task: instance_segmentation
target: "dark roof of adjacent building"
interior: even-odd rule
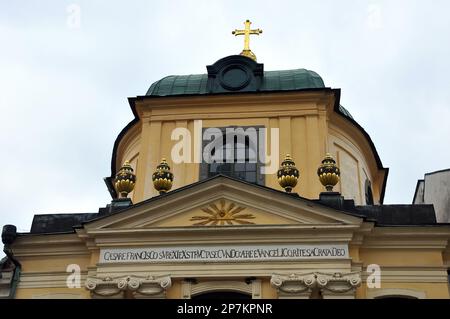
[[[65,232],[70,231],[76,226],[81,225],[81,223],[91,220],[98,217],[98,213],[76,213],[74,214],[43,214],[35,215],[33,219],[31,228],[30,233],[50,233]]]
[[[381,205],[355,206],[354,200],[344,200],[343,206],[338,209],[343,213],[363,218],[369,221],[375,222],[377,226],[420,226],[439,225],[436,221],[433,205]],[[74,228],[95,219],[99,219],[108,215],[108,208],[99,208],[99,213],[63,214],[55,214],[35,215],[33,221],[30,233],[33,234],[72,232]],[[177,193],[214,179],[224,178],[234,180],[254,187],[261,188],[301,200],[309,201],[329,207],[336,208],[321,200],[311,200],[298,196],[294,196],[288,193],[265,186],[250,183],[246,181],[223,175],[216,175],[216,176],[181,187],[162,196],[156,196],[128,207],[123,210],[117,211],[109,214],[116,214],[137,205],[142,205],[152,201],[161,199],[174,193]]]
[[[390,226],[394,225],[399,226],[407,226],[414,225],[418,226],[423,225],[429,225],[436,224],[436,217],[433,205],[422,204],[418,205],[379,205],[355,206],[354,210],[357,214],[373,220],[380,226]]]

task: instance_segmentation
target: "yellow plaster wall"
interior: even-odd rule
[[[260,210],[255,209],[251,207],[247,207],[236,215],[250,214],[255,218],[247,219],[242,220],[255,224],[262,225],[281,225],[296,224],[299,222],[264,212]],[[201,222],[201,220],[196,220],[192,221],[191,218],[194,216],[210,216],[199,208],[197,208],[181,214],[177,214],[173,217],[165,218],[163,220],[153,223],[148,226],[155,227],[174,227],[178,226],[182,227],[188,225],[193,225],[196,223]],[[226,205],[227,208],[230,204],[228,201]],[[239,223],[231,221],[235,225]],[[241,207],[238,204],[234,207]],[[217,204],[219,208],[220,206]]]
[[[379,292],[388,293],[387,297],[389,297],[389,292],[387,289],[400,289],[409,290],[420,293],[424,293],[426,299],[449,299],[449,293],[448,284],[444,283],[423,283],[401,282],[391,282],[387,283],[385,282],[381,282],[381,288],[369,288],[364,284],[360,287],[357,290],[356,298],[363,299],[370,298],[370,291]]]
[[[446,265],[450,270],[450,254],[449,252],[445,252],[441,255],[443,255],[444,265]]]
[[[431,266],[442,266],[443,263],[441,251],[437,250],[425,249],[361,249],[359,255],[365,266],[372,264],[377,264],[381,266]]]
[[[46,255],[31,257],[23,257],[19,259],[22,265],[22,273],[31,272],[53,272],[60,271],[65,272],[68,265],[73,264],[78,264],[82,271],[87,269],[91,262],[91,257],[90,253],[85,255],[59,256],[50,256]]]
[[[353,199],[357,205],[366,205],[365,194],[365,182],[367,178],[371,182],[373,195],[375,204],[379,204],[380,196],[380,188],[379,181],[373,177],[378,175],[378,171],[372,158],[371,153],[359,145],[352,135],[346,133],[345,127],[339,122],[330,126],[330,133],[328,137],[328,150],[334,156],[341,171],[341,181],[337,186],[337,190],[341,192],[345,198]]]
[[[180,280],[174,280],[173,282],[172,280],[172,285],[166,292],[166,298],[171,299],[182,299],[181,284]]]
[[[86,255],[58,256],[54,256],[42,254],[38,256],[28,257],[21,257],[20,260],[22,267],[21,274],[21,278],[28,277],[19,282],[16,292],[16,299],[27,298],[34,298],[61,299],[68,298],[72,299],[77,298],[90,298],[89,291],[85,290],[83,279],[81,283],[81,288],[55,287],[45,287],[41,288],[29,287],[23,287],[24,284],[30,285],[31,276],[33,277],[32,281],[36,284],[46,276],[46,281],[39,284],[45,285],[53,282],[52,278],[56,279],[61,285],[65,285],[66,276],[70,276],[71,272],[66,272],[68,265],[77,264],[82,272],[86,273],[88,267],[94,265],[98,262],[98,252],[94,251],[94,255],[90,255],[87,251]],[[48,277],[56,274],[58,274],[57,277]]]
[[[349,255],[353,262],[359,262],[360,260],[360,248],[357,246],[355,246],[349,245]]]
[[[444,265],[442,253],[440,249],[400,248],[396,249],[388,248],[362,248],[351,245],[349,251],[353,262],[362,262],[363,270],[370,264],[379,264],[382,272],[384,267],[392,266],[405,267],[416,267],[417,271],[431,267],[439,267]],[[65,273],[67,265],[76,263],[85,272],[89,266],[95,266],[98,261],[98,250],[92,250],[85,255],[61,256],[51,256],[43,254],[39,256],[19,258],[23,268],[22,276],[32,275],[40,276],[39,273],[50,275],[54,272]],[[84,281],[81,288],[50,287],[36,288],[22,288],[20,282],[16,294],[16,298],[90,298],[90,293],[83,287]],[[403,282],[404,279],[398,282],[392,282],[392,274],[389,282],[383,281],[383,273],[382,275],[381,289],[408,289],[425,293],[427,298],[449,298],[448,285],[444,282]],[[277,298],[277,293],[270,283],[270,278],[261,278],[262,298]],[[172,286],[167,292],[167,298],[181,298],[181,284],[179,280],[174,280]],[[364,282],[357,290],[356,298],[367,298],[370,290]],[[64,279],[59,279],[63,285]],[[414,275],[410,274],[413,281]],[[213,280],[213,278],[202,280]]]
[[[81,288],[39,288],[17,289],[16,294],[16,299],[91,299],[89,291],[82,286]]]
[[[141,134],[140,130],[136,130],[136,132],[133,131],[130,137],[122,142],[124,145],[121,157],[125,160],[133,161],[139,154],[140,147],[141,141]],[[116,163],[120,167],[121,164],[123,164],[123,161]]]
[[[270,278],[265,278],[261,280],[261,284],[262,298],[265,299],[276,299],[278,298],[278,294],[276,289],[270,284]]]
[[[444,298],[448,300],[449,296],[448,284],[444,283],[386,283],[381,283],[381,289],[391,288],[396,289],[409,289],[414,290],[421,291],[425,293],[427,299],[440,299]]]
[[[192,142],[194,138],[194,120],[203,120],[203,127],[250,126],[262,126],[268,129],[279,128],[280,137],[279,150],[279,163],[283,160],[285,154],[291,153],[300,171],[300,179],[293,191],[304,197],[314,199],[324,190],[317,177],[317,169],[326,152],[331,152],[337,160],[342,172],[342,182],[336,186],[346,197],[354,199],[357,204],[363,204],[365,200],[364,182],[366,177],[372,182],[375,203],[379,201],[380,189],[383,181],[373,160],[373,155],[361,133],[357,133],[360,137],[355,137],[355,130],[347,128],[350,124],[329,115],[333,99],[322,92],[323,96],[315,102],[300,98],[281,103],[276,96],[253,100],[246,103],[241,101],[239,97],[206,100],[199,98],[199,104],[180,99],[169,105],[161,107],[155,102],[140,102],[139,108],[141,119],[131,131],[126,134],[119,146],[117,168],[126,160],[130,160],[138,176],[135,190],[131,197],[135,203],[157,195],[150,177],[163,156],[167,159],[175,176],[173,190],[199,180],[199,165],[195,163],[174,164],[171,159],[171,150],[176,141],[171,141],[171,131],[178,126],[190,129]],[[266,175],[265,185],[280,190],[275,174]],[[273,104],[269,104],[267,99],[273,100]]]
[[[442,252],[438,249],[384,249],[380,248],[374,249],[357,249],[356,247],[350,250],[350,254],[355,262],[359,259],[363,264],[363,271],[369,264],[376,264],[380,266],[381,270],[381,285],[380,289],[403,289],[416,291],[425,293],[427,298],[449,298],[449,288],[447,283],[439,282],[412,282],[405,282],[401,281],[397,282],[389,282],[383,281],[383,267],[417,267],[415,270],[418,271],[422,267],[439,267],[443,265]],[[368,288],[365,282],[356,290],[356,298],[366,298],[370,297],[370,291],[377,291],[377,288]],[[445,281],[446,277],[444,274],[443,280]]]

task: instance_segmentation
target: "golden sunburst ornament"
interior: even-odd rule
[[[214,203],[210,204],[208,207],[200,209],[208,215],[202,216],[193,216],[190,221],[199,221],[192,225],[202,225],[206,226],[223,225],[246,224],[255,224],[247,220],[256,218],[251,214],[241,214],[245,207],[238,206],[234,203],[229,203],[227,206],[225,200],[220,200],[219,204],[220,208]]]

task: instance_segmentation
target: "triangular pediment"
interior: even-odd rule
[[[266,187],[258,186],[221,176],[212,179],[190,185],[163,195],[152,198],[119,212],[88,223],[84,226],[86,230],[115,229],[146,229],[176,227],[205,227],[216,226],[261,225],[303,225],[307,226],[358,225],[362,223],[362,219],[293,195],[289,195]]]

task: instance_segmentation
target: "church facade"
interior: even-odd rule
[[[105,181],[113,201],[95,213],[35,215],[30,232],[18,233],[13,225],[4,226],[2,236],[6,256],[1,263],[0,294],[6,298],[186,298],[220,297],[265,298],[449,298],[448,271],[450,267],[450,225],[438,222],[432,205],[383,205],[388,171],[382,164],[371,138],[340,103],[340,90],[327,87],[317,73],[304,69],[266,72],[246,43],[242,54],[225,57],[208,66],[206,74],[166,77],[152,84],[145,95],[128,99],[135,118],[121,131],[114,144],[110,176]],[[245,29],[234,34],[259,34],[247,24]]]

